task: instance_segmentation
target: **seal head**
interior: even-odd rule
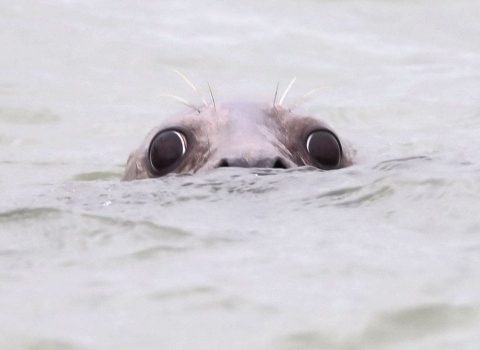
[[[298,115],[283,107],[251,102],[209,105],[194,111],[171,118],[151,131],[140,145],[129,157],[123,178],[123,181],[160,177],[170,173],[192,173],[208,171],[220,167],[290,168],[304,166],[311,166],[325,170],[338,169],[352,164],[354,153],[349,144],[343,141],[327,124],[313,117]]]

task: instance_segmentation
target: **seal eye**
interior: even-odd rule
[[[329,131],[325,130],[319,130],[311,133],[308,137],[306,143],[306,148],[308,152],[314,159],[318,163],[319,167],[323,167],[328,168],[336,167],[339,163],[341,158],[341,147],[339,142],[336,136]]]
[[[149,155],[151,164],[154,170],[159,173],[165,173],[171,170],[171,167],[177,163],[183,156],[186,153],[187,143],[185,135],[175,130],[169,130],[158,133],[154,138],[150,146]]]

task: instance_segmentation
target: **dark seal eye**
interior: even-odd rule
[[[308,137],[306,142],[306,146],[307,150],[311,157],[318,163],[319,167],[331,168],[335,167],[339,164],[341,157],[341,147],[337,137],[330,132],[326,130],[319,130],[311,133]]]
[[[182,158],[186,151],[187,147],[187,143],[185,135],[175,130],[169,130],[158,133],[154,138],[150,146],[149,153],[150,161],[153,168],[157,173],[163,174],[171,171],[173,166]]]

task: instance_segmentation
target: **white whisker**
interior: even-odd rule
[[[280,83],[278,82],[276,86],[276,87],[273,103],[274,108],[276,104],[276,101],[278,93],[279,85]]]
[[[208,85],[212,100],[214,107],[215,111],[216,109],[216,105],[213,93],[210,85],[207,83],[207,85]]]
[[[279,106],[281,106],[284,100],[293,84],[296,80],[296,77],[294,77],[288,86],[281,98],[279,102]]]
[[[306,100],[312,95],[319,91],[322,88],[316,88],[299,97],[292,105],[289,109],[291,111],[296,108],[302,103]]]
[[[208,106],[207,102],[206,101],[195,86],[194,86],[186,76],[176,69],[173,69],[175,73],[176,73],[182,77],[197,94],[199,96],[206,106]]]
[[[184,104],[194,109],[199,113],[200,113],[200,109],[198,108],[194,105],[182,98],[178,96],[170,94],[161,94],[160,96],[168,97],[176,100],[179,101]]]

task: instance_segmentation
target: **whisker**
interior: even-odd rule
[[[286,89],[281,98],[279,102],[279,106],[281,106],[284,100],[287,95],[293,84],[296,80],[296,77],[294,77]]]
[[[273,103],[274,108],[275,106],[277,97],[279,86],[279,84],[281,83],[277,82],[275,93]]]
[[[160,96],[168,97],[176,100],[181,102],[182,103],[190,107],[195,110],[199,113],[201,112],[199,108],[198,108],[194,105],[182,98],[178,96],[170,94],[161,94]]]
[[[208,105],[206,101],[195,86],[194,86],[186,76],[176,69],[173,69],[175,73],[176,73],[186,81],[189,85],[194,90],[204,103],[207,107]]]
[[[295,100],[293,104],[289,109],[291,111],[296,108],[302,103],[306,100],[312,95],[318,92],[318,91],[323,88],[316,88],[299,97],[297,100]]]
[[[208,85],[211,96],[213,103],[215,111],[216,109],[216,105],[213,93],[210,85],[207,83],[207,85]]]

